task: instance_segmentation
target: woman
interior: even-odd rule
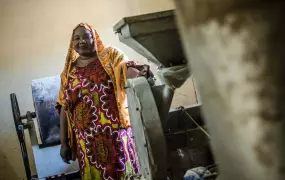
[[[60,112],[60,120],[61,156],[64,162],[69,163],[70,160],[78,159],[83,180],[118,179],[124,179],[131,175],[138,173],[138,161],[129,121],[127,112],[123,104],[125,100],[125,92],[124,87],[127,77],[130,78],[140,75],[145,75],[146,72],[135,69],[136,65],[130,61],[126,61],[124,55],[114,48],[105,48],[96,31],[90,25],[81,23],[74,29],[64,69],[61,75],[61,86],[58,98],[57,110]]]

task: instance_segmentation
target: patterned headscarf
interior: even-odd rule
[[[98,56],[101,54],[105,47],[104,46],[96,30],[92,28],[93,27],[85,23],[80,23],[74,28],[70,42],[69,49],[67,54],[66,61],[63,72],[61,73],[62,85],[65,87],[67,85],[68,81],[68,77],[72,68],[73,63],[74,63],[79,56],[79,54],[74,50],[73,45],[73,39],[75,30],[79,27],[83,27],[91,32],[94,42],[94,46]]]

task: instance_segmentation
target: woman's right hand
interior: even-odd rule
[[[70,162],[72,159],[72,153],[71,149],[68,144],[66,144],[62,145],[64,144],[61,145],[60,154],[61,156],[63,161],[68,164],[70,164],[69,160]]]

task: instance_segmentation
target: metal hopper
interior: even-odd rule
[[[120,41],[127,45],[146,58],[160,67],[160,66],[167,67],[184,64],[186,63],[185,57],[182,48],[179,35],[176,24],[173,10],[168,10],[170,11],[165,11],[137,16],[129,17],[124,18],[115,25],[113,29],[118,35]]]

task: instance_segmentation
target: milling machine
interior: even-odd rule
[[[187,107],[177,107],[177,109],[170,110],[171,103],[174,95],[175,89],[180,87],[191,76],[183,51],[178,30],[175,19],[174,10],[124,18],[114,26],[114,31],[118,34],[119,40],[130,47],[153,63],[157,65],[158,69],[157,74],[163,85],[151,86],[146,78],[137,78],[128,80],[126,87],[127,91],[128,104],[128,108],[140,164],[140,169],[142,174],[145,179],[181,179],[187,170],[199,166],[208,166],[214,163],[209,145],[209,135],[205,130],[200,112],[200,104]]]

